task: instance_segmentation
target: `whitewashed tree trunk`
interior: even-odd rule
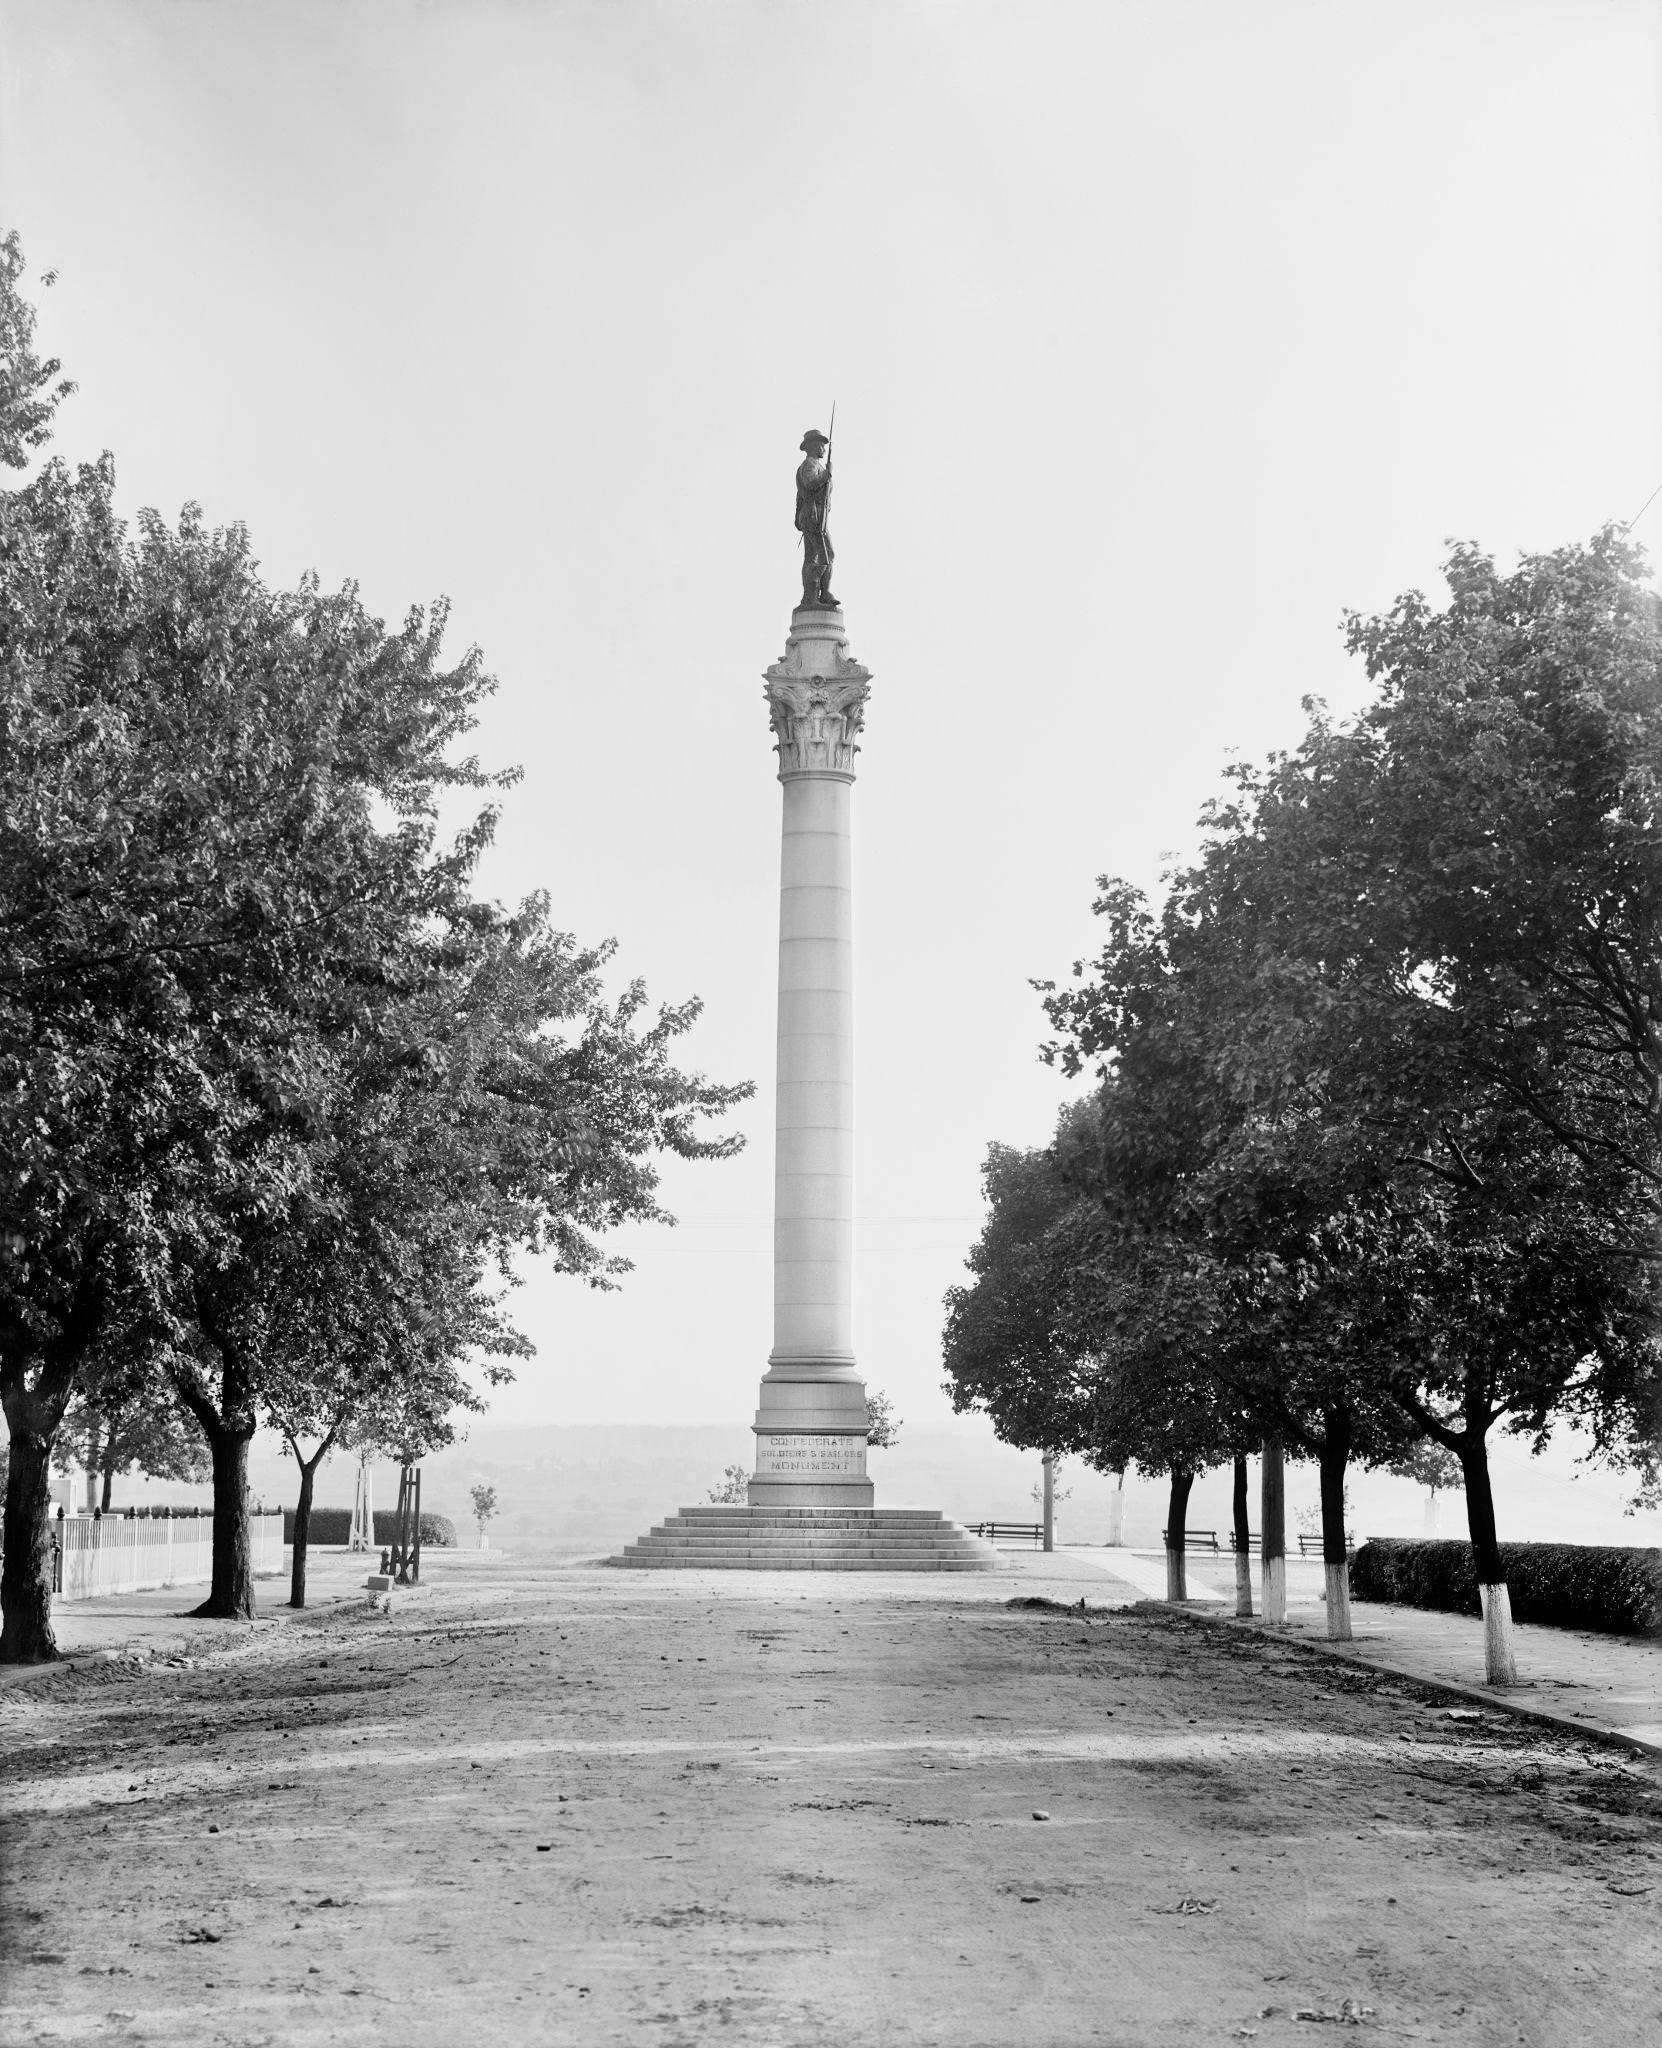
[[[1047,1454],[1042,1461],[1043,1484],[1042,1488],[1043,1550],[1048,1553],[1055,1549],[1055,1500],[1054,1495],[1055,1459]]]
[[[1267,1436],[1262,1443],[1260,1466],[1261,1488],[1261,1603],[1264,1622],[1273,1628],[1286,1625],[1284,1449],[1279,1439]]]
[[[1484,1622],[1485,1674],[1486,1683],[1495,1687],[1512,1687],[1518,1683],[1514,1644],[1513,1627],[1508,1587],[1503,1583],[1479,1586]]]
[[[1114,1484],[1110,1499],[1108,1543],[1110,1547],[1122,1547],[1124,1538],[1125,1468],[1120,1468],[1114,1475]]]
[[[1249,1552],[1237,1551],[1235,1559],[1236,1608],[1237,1618],[1251,1618],[1254,1613],[1251,1560]]]
[[[1186,1557],[1183,1549],[1168,1546],[1166,1554],[1167,1562],[1167,1601],[1180,1602],[1187,1600],[1186,1579]]]
[[[1325,1564],[1325,1584],[1327,1615],[1327,1635],[1329,1640],[1348,1641],[1352,1639],[1348,1562]]]

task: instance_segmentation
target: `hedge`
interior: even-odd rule
[[[346,1545],[350,1539],[352,1512],[349,1508],[314,1507],[311,1512],[308,1536],[309,1544],[321,1546]],[[436,1547],[457,1547],[456,1529],[452,1518],[424,1511],[420,1519],[421,1542]],[[376,1510],[374,1517],[375,1541],[378,1546],[392,1544],[397,1534],[397,1511],[393,1510]],[[295,1509],[284,1508],[284,1543],[293,1544]]]
[[[1515,1621],[1614,1634],[1662,1636],[1662,1549],[1526,1543],[1499,1546]],[[1352,1597],[1475,1616],[1482,1612],[1470,1542],[1374,1538],[1357,1550],[1351,1568]]]

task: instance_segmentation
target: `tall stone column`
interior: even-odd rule
[[[841,608],[798,607],[781,660],[766,671],[766,691],[783,789],[783,817],[777,1046],[773,1346],[756,1416],[756,1470],[748,1491],[752,1507],[871,1508],[874,1487],[866,1474],[867,1408],[852,1342],[853,1220],[853,1086],[851,856],[851,793],[870,672],[849,657]]]

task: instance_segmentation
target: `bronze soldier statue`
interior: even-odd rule
[[[831,479],[828,436],[811,429],[799,444],[806,457],[796,472],[795,526],[801,535],[804,553],[802,607],[807,608],[837,608],[838,600],[831,594],[830,583],[834,554],[827,526]]]

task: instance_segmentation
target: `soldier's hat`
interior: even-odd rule
[[[799,446],[803,452],[812,452],[811,444],[824,447],[829,445],[828,437],[816,429],[810,429],[805,435]]]

